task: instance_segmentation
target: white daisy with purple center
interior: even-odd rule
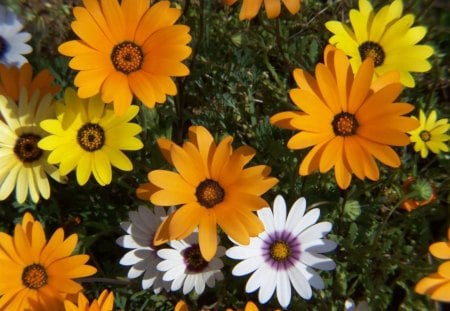
[[[131,266],[128,272],[127,277],[131,279],[137,278],[143,275],[142,282],[142,288],[145,289],[153,288],[154,293],[159,294],[163,288],[169,290],[169,283],[162,281],[162,273],[156,269],[156,265],[161,262],[161,258],[157,254],[157,250],[161,247],[154,245],[153,241],[156,231],[161,223],[167,216],[164,208],[156,205],[153,212],[148,208],[144,206],[140,206],[137,211],[130,211],[129,214],[130,221],[120,223],[121,227],[126,231],[127,235],[122,236],[117,239],[117,244],[125,248],[132,249],[120,259],[120,265]],[[169,209],[168,213],[174,210]]]
[[[30,32],[21,32],[23,25],[19,20],[15,13],[5,7],[0,5],[0,63],[19,67],[28,61],[22,54],[27,54],[32,52],[32,49],[30,45],[26,44],[31,38]]]
[[[220,258],[225,254],[225,248],[218,245],[216,254],[209,262],[204,259],[201,254],[198,241],[198,233],[194,232],[184,240],[174,240],[169,242],[171,248],[159,249],[157,255],[163,259],[156,268],[164,273],[163,280],[171,283],[170,291],[176,291],[182,288],[183,294],[187,294],[194,290],[199,295],[204,292],[206,285],[211,288],[215,287],[216,281],[223,281],[223,275],[221,271],[224,265]]]
[[[309,211],[305,214],[306,208],[306,200],[302,197],[294,203],[286,218],[287,209],[285,201],[280,194],[274,200],[274,212],[269,208],[263,208],[257,212],[258,216],[264,224],[265,230],[256,237],[251,238],[249,245],[241,245],[234,241],[237,246],[232,247],[225,252],[228,257],[242,261],[233,268],[232,275],[241,276],[252,273],[246,285],[245,292],[250,293],[259,289],[258,296],[259,302],[264,304],[271,298],[276,290],[278,302],[284,309],[290,304],[291,296],[291,285],[302,298],[309,300],[312,296],[312,287],[316,289],[324,289],[324,281],[314,269],[327,270],[333,270],[336,266],[333,260],[321,254],[334,250],[337,245],[334,241],[323,238],[332,230],[332,224],[328,222],[316,223],[320,215],[320,210],[316,208]]]

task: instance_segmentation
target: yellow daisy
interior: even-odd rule
[[[189,130],[189,140],[181,147],[166,139],[159,139],[158,144],[167,161],[173,165],[179,173],[163,170],[155,170],[148,173],[149,184],[141,185],[137,191],[138,196],[143,199],[149,199],[153,204],[162,206],[183,205],[163,221],[158,229],[155,238],[155,244],[159,245],[169,240],[182,240],[194,231],[198,226],[200,251],[203,257],[209,261],[215,255],[217,247],[217,235],[216,226],[219,225],[225,233],[235,240],[242,244],[249,244],[249,238],[257,235],[264,229],[263,224],[253,212],[269,205],[260,196],[274,186],[279,180],[269,176],[271,170],[269,166],[261,165],[244,169],[245,165],[255,156],[255,150],[248,146],[243,146],[233,151],[231,144],[233,139],[231,136],[225,137],[217,147],[209,131],[201,126],[191,126]]]
[[[29,63],[25,63],[19,68],[13,66],[9,67],[3,64],[0,64],[0,94],[10,98],[16,103],[20,97],[20,92],[22,88],[26,89],[28,94],[32,94],[39,89],[39,100],[48,93],[55,94],[60,90],[59,86],[52,84],[54,79],[54,78],[49,71],[45,69],[39,72],[37,75],[33,76],[32,68]]]
[[[57,229],[47,242],[42,225],[27,213],[24,217],[22,223],[15,226],[14,237],[0,231],[0,277],[0,310],[31,310],[36,311],[63,310],[63,302],[66,296],[77,293],[82,290],[82,286],[73,279],[89,276],[96,272],[96,268],[85,264],[89,259],[89,255],[71,255],[77,244],[77,235],[73,234],[66,239],[62,228]]]
[[[39,122],[44,119],[53,117],[55,113],[51,94],[47,94],[39,101],[39,92],[35,92],[28,98],[26,89],[23,87],[18,104],[0,94],[0,112],[4,117],[5,121],[0,123],[0,200],[6,199],[15,188],[16,190],[16,199],[19,203],[23,203],[29,194],[33,202],[37,202],[41,196],[47,200],[50,195],[50,186],[47,175],[51,176],[55,180],[59,182],[65,182],[65,178],[61,177],[56,167],[47,163],[48,152],[43,151],[37,144],[39,140],[47,135],[39,126]]]
[[[142,142],[134,136],[141,132],[141,127],[137,124],[128,122],[137,115],[139,108],[135,105],[128,106],[123,115],[119,116],[115,115],[111,106],[105,104],[98,95],[88,99],[80,99],[73,88],[66,88],[64,95],[64,103],[60,102],[56,103],[57,118],[45,120],[40,123],[41,127],[51,134],[39,141],[38,146],[43,149],[51,151],[47,161],[52,164],[59,164],[59,172],[64,176],[76,168],[76,176],[79,184],[84,186],[92,173],[99,184],[103,186],[111,183],[112,177],[111,165],[125,171],[131,171],[133,167],[132,163],[121,150],[140,150],[143,146]]]
[[[270,20],[279,16],[281,11],[281,1],[285,5],[289,12],[294,15],[300,10],[301,4],[301,0],[264,0],[264,4],[266,11],[267,16]],[[240,20],[251,19],[255,17],[263,4],[263,0],[243,0],[243,3],[240,12],[239,16]],[[224,0],[227,5],[233,5],[238,0]]]
[[[282,112],[271,117],[271,124],[300,131],[288,141],[288,149],[302,149],[314,146],[304,158],[299,169],[299,175],[307,175],[317,169],[322,173],[328,172],[334,165],[336,182],[340,188],[345,189],[349,186],[353,173],[360,179],[368,178],[376,181],[379,177],[379,171],[374,158],[391,167],[399,167],[400,158],[390,146],[406,146],[410,141],[405,132],[414,129],[418,126],[418,121],[403,115],[413,110],[415,106],[405,103],[392,103],[403,90],[397,73],[391,72],[372,82],[374,66],[371,58],[366,59],[360,67],[357,73],[353,76],[348,57],[341,51],[328,44],[325,50],[324,64],[318,64],[315,71],[316,79],[301,69],[294,69],[294,78],[299,88],[292,89],[289,96],[301,112]]]
[[[98,299],[94,299],[89,305],[89,302],[81,291],[78,295],[78,301],[77,305],[71,301],[66,299],[64,302],[65,311],[112,311],[114,303],[114,296],[113,292],[108,292],[108,290],[103,290]]]
[[[69,64],[72,69],[79,70],[74,82],[78,89],[78,96],[82,98],[88,98],[100,93],[102,100],[106,103],[113,103],[116,114],[121,115],[126,112],[132,101],[133,94],[148,107],[152,108],[157,103],[164,103],[167,95],[175,95],[177,91],[176,86],[171,77],[185,76],[189,74],[189,69],[181,62],[191,54],[191,48],[185,45],[191,41],[188,25],[173,25],[182,13],[178,8],[170,8],[170,1],[160,1],[150,6],[150,0],[122,0],[120,5],[118,0],[83,0],[84,7],[75,7],[73,12],[75,17],[72,28],[80,39],[64,43],[58,48],[59,52],[67,56],[73,57]]]
[[[349,15],[352,28],[339,21],[330,21],[325,24],[326,28],[334,34],[328,41],[345,52],[352,59],[350,60],[354,73],[358,70],[364,60],[369,57],[373,59],[375,64],[375,77],[378,77],[390,71],[398,71],[400,75],[400,82],[407,87],[414,87],[415,82],[410,72],[425,72],[430,70],[431,66],[427,60],[433,53],[433,48],[426,45],[416,45],[419,41],[423,39],[427,31],[425,27],[419,26],[411,27],[414,22],[414,15],[410,14],[402,16],[403,8],[402,0],[395,0],[389,5],[382,7],[378,12],[374,12],[372,5],[368,0],[359,0],[359,10],[352,9]]]
[[[448,152],[449,148],[446,143],[450,138],[450,136],[446,134],[450,128],[450,125],[447,118],[437,120],[437,114],[434,109],[427,118],[424,112],[420,109],[419,118],[420,126],[416,129],[409,132],[411,142],[414,143],[414,149],[416,152],[420,152],[422,158],[426,158],[430,151],[436,154],[440,154],[440,151]]]

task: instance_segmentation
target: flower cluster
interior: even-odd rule
[[[297,301],[330,298],[323,294],[331,282],[345,283],[342,274],[352,263],[345,262],[353,244],[370,234],[364,260],[373,254],[391,216],[408,212],[413,223],[417,207],[438,203],[448,169],[437,183],[419,175],[436,161],[448,161],[449,118],[437,119],[441,112],[431,95],[426,104],[413,97],[422,90],[423,74],[431,70],[430,56],[437,54],[432,46],[418,43],[428,34],[425,26],[414,26],[415,15],[405,14],[402,0],[377,8],[368,0],[358,0],[358,7],[345,12],[346,4],[342,4],[343,21],[329,20],[320,25],[332,33],[317,48],[324,61],[316,63],[316,55],[288,59],[287,54],[297,49],[283,49],[284,26],[276,17],[298,18],[302,0],[242,0],[238,21],[233,10],[214,4],[223,18],[248,28],[230,39],[237,45],[255,27],[271,29],[283,62],[271,65],[272,47],[264,32],[258,38],[265,48],[257,53],[268,70],[243,69],[248,76],[261,75],[267,92],[240,89],[230,82],[226,98],[208,97],[219,111],[196,105],[212,77],[196,71],[196,65],[215,74],[220,71],[198,52],[211,47],[206,24],[212,17],[205,15],[204,1],[184,1],[183,8],[167,0],[84,0],[72,9],[72,39],[58,43],[58,61],[67,57],[67,64],[42,69],[41,55],[31,55],[30,62],[23,56],[31,53],[31,34],[22,30],[26,24],[12,10],[0,5],[0,202],[7,202],[15,191],[11,205],[24,216],[12,235],[0,231],[0,310],[111,311],[114,307],[114,291],[106,289],[90,301],[90,287],[84,293],[80,278],[92,276],[98,269],[88,264],[90,255],[71,255],[77,247],[78,233],[63,237],[68,226],[55,230],[48,241],[42,224],[28,210],[63,224],[66,215],[80,214],[79,218],[95,215],[105,221],[88,220],[80,232],[88,247],[106,235],[128,251],[115,263],[129,268],[125,280],[112,280],[112,284],[140,279],[142,289],[156,295],[178,292],[166,299],[178,311],[186,311],[192,306],[202,308],[198,298],[214,289],[238,284],[243,287],[240,303],[218,300],[216,309],[256,311],[260,303],[265,308],[288,308]],[[450,242],[437,242],[428,248],[433,256],[447,261],[417,283],[414,291],[442,302],[450,302]],[[239,123],[216,129],[202,116],[229,113]],[[283,92],[286,105],[270,106],[265,94],[275,91],[267,86],[272,78]],[[351,274],[349,296],[364,299],[356,310],[369,309],[357,276]],[[249,106],[252,124],[240,124],[245,119],[239,104],[221,105],[230,97],[245,94],[244,111]],[[363,231],[357,219],[363,205],[375,216]],[[317,208],[322,205],[334,205],[324,198],[335,196],[339,210]],[[86,199],[79,201],[72,191],[84,185]],[[294,86],[287,92],[285,85],[292,70]],[[355,304],[350,298],[342,304],[348,310],[355,310]],[[199,35],[192,40],[190,27],[177,21],[193,25]],[[288,173],[280,165],[290,155]],[[313,187],[305,182],[310,175],[316,176]],[[126,234],[116,238],[118,223]],[[276,72],[290,68],[283,80]],[[7,207],[0,215],[14,218]],[[189,14],[190,5],[199,5],[199,10]],[[233,6],[238,0],[223,0],[224,4]],[[319,271],[337,270],[333,277]],[[106,222],[115,223],[107,231],[102,227]],[[406,180],[402,190],[394,182]],[[328,257],[340,244],[343,250]],[[307,25],[326,10],[315,13]],[[125,309],[126,302],[118,301],[116,306]],[[259,135],[246,135],[250,128]],[[331,221],[318,222],[320,215]],[[308,209],[305,198],[314,202]],[[259,12],[263,6],[268,20]],[[364,205],[354,199],[363,196]],[[233,122],[224,116],[220,122]],[[103,203],[102,194],[111,200]],[[313,75],[306,69],[315,67]],[[322,195],[325,201],[315,202]]]

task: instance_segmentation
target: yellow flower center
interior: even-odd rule
[[[215,181],[210,179],[206,179],[199,184],[197,188],[195,193],[198,201],[201,205],[205,207],[210,208],[223,201],[225,194],[224,190],[219,184],[219,183]]]
[[[116,70],[124,73],[129,74],[140,69],[143,63],[144,55],[141,47],[133,42],[129,41],[125,41],[113,47],[111,55],[111,60]]]
[[[385,54],[382,47],[377,43],[370,41],[366,41],[359,46],[359,52],[362,60],[364,60],[369,57],[373,59],[375,67],[379,66],[383,64],[385,58]]]
[[[77,140],[80,146],[85,150],[91,152],[98,150],[102,148],[105,142],[105,133],[102,127],[97,124],[87,123],[81,127],[78,131],[77,136]]]
[[[340,136],[350,136],[355,134],[357,129],[359,125],[354,115],[346,112],[341,112],[335,116],[332,122],[332,125],[335,135]]]
[[[48,280],[48,276],[45,269],[42,265],[38,264],[32,264],[24,268],[22,275],[22,281],[23,285],[31,289],[37,290],[46,285]]]
[[[37,160],[41,157],[43,152],[37,145],[37,144],[41,138],[40,136],[33,134],[23,134],[17,138],[13,151],[20,160],[25,163],[29,163],[33,162]]]
[[[286,260],[290,257],[291,251],[291,249],[287,243],[283,241],[279,240],[277,240],[271,245],[270,250],[270,256],[276,261],[281,262]]]
[[[202,257],[199,246],[198,244],[193,244],[191,247],[187,248],[183,251],[183,255],[187,270],[193,272],[200,272],[208,266],[208,262]]]
[[[431,133],[429,131],[423,130],[425,131],[422,131],[419,135],[422,140],[422,141],[426,142],[431,140]]]

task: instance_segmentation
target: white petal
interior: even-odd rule
[[[195,290],[197,294],[202,294],[205,289],[205,280],[202,275],[196,275],[194,281],[195,279]]]
[[[257,256],[260,256],[261,252],[261,249],[252,248],[249,244],[249,246],[236,246],[232,247],[226,251],[226,256],[237,260],[241,260]]]
[[[223,264],[222,260],[218,258],[213,258],[208,264],[207,269],[210,270],[218,270],[222,269],[224,265]]]
[[[151,251],[142,249],[135,249],[126,253],[121,259],[119,263],[123,265],[131,265],[135,264],[140,261],[142,261],[149,257]]]
[[[137,243],[136,242],[130,235],[123,235],[125,236],[120,236],[116,241],[117,244],[125,248],[141,248],[142,246]]]
[[[260,220],[263,222],[265,229],[266,232],[272,232],[275,230],[274,223],[274,217],[272,213],[272,210],[268,207],[264,208],[263,208],[257,211],[257,214]]]
[[[173,281],[170,288],[173,291],[179,290],[182,286],[185,278],[186,278],[186,274],[182,273],[176,278]],[[164,281],[164,276],[163,279]]]
[[[178,265],[169,270],[164,273],[163,278],[164,281],[170,281],[174,280],[180,275],[181,275],[185,274],[186,270],[184,265]],[[158,268],[159,264],[158,263],[157,269],[161,271],[162,270]]]
[[[355,303],[353,299],[349,298],[347,299],[346,300],[344,306],[345,307],[345,311],[355,311]]]
[[[255,257],[251,257],[247,259],[240,262],[233,268],[232,273],[235,276],[242,276],[250,273],[254,271],[264,264],[264,260],[262,256],[257,256]]]
[[[178,260],[173,260],[167,259],[169,260],[164,260],[157,264],[156,269],[163,272],[168,271],[181,264]]]
[[[297,235],[299,234],[307,228],[316,223],[320,216],[320,209],[319,211],[318,207],[307,212],[298,222],[291,231],[293,235]]]
[[[256,290],[261,287],[262,284],[266,281],[267,281],[267,274],[270,269],[270,267],[266,265],[263,265],[258,268],[250,277],[247,282],[246,285],[245,291],[248,293],[254,292]]]
[[[266,269],[265,274],[265,279],[261,284],[258,295],[258,299],[260,303],[266,303],[273,295],[275,291],[277,284],[277,271],[269,268],[270,269]]]
[[[337,243],[333,241],[325,239],[318,239],[309,242],[303,243],[301,245],[301,251],[303,252],[305,251],[315,253],[324,253],[332,251],[337,247]]]
[[[329,222],[321,222],[319,223],[314,225],[308,228],[304,231],[298,236],[301,242],[302,243],[306,243],[312,240],[324,238],[323,237],[330,232],[332,228],[332,224]]]
[[[198,285],[196,283],[198,278],[197,275],[187,274],[183,286],[183,294],[185,294],[185,295],[191,292],[194,287],[194,286]],[[204,289],[204,286],[203,287]]]
[[[306,202],[305,198],[302,197],[297,200],[293,205],[290,210],[286,220],[285,229],[287,231],[289,231],[296,235],[299,233],[295,233],[295,228],[300,225],[302,219],[306,209]],[[301,232],[301,229],[300,231],[297,232]]]
[[[162,259],[165,259],[177,261],[182,260],[183,258],[179,251],[173,249],[165,248],[166,249],[161,249],[157,251],[157,255]]]
[[[306,299],[310,299],[312,295],[312,290],[310,285],[308,281],[305,277],[301,270],[297,266],[293,266],[293,267],[287,271],[292,285],[297,293],[303,298]]]
[[[301,254],[300,259],[304,264],[312,267],[317,269],[326,270],[331,270],[335,269],[336,265],[333,260],[321,254],[309,253],[310,252],[305,252]]]
[[[126,232],[129,234],[130,234],[130,230],[129,232],[131,226],[131,222],[127,221],[122,222],[120,223],[120,227]]]
[[[313,288],[321,290],[325,288],[325,285],[322,279],[316,271],[310,267],[305,267],[305,269],[304,274],[308,281]]]
[[[273,206],[274,212],[273,210],[274,218],[274,223],[275,231],[281,231],[285,229],[286,217],[286,203],[284,199],[281,195],[277,195],[274,201],[274,208]]]
[[[291,285],[287,271],[279,271],[277,274],[277,283],[276,287],[277,293],[277,298],[280,304],[283,308],[288,308],[286,307],[290,304],[291,294]]]

